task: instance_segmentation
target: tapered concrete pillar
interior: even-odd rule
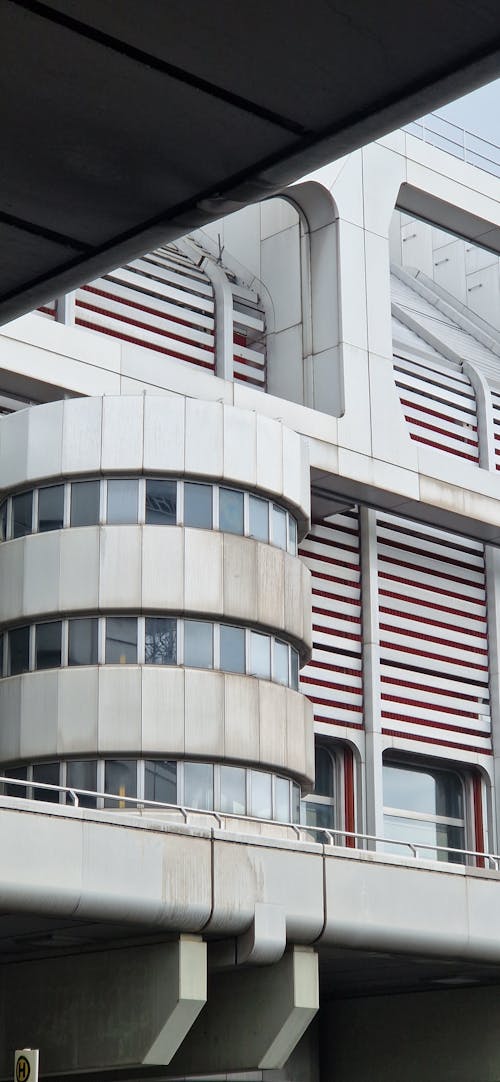
[[[206,944],[197,937],[181,936],[174,942],[15,964],[4,966],[0,996],[0,1073],[3,1078],[12,1076],[12,1050],[19,1046],[40,1048],[40,1070],[42,1075],[100,1071],[113,1068],[117,1071],[169,1064],[206,1001]]]
[[[283,1067],[317,1011],[319,1003],[317,955],[311,948],[292,948],[277,964],[215,973],[209,981],[208,1004],[170,1065],[169,1074],[177,1076],[202,1075]]]

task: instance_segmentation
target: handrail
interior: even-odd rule
[[[442,117],[435,113],[431,113],[404,126],[403,130],[429,144],[443,150],[448,153],[493,175],[500,177],[500,146],[492,141],[484,138]]]
[[[0,775],[0,785],[16,785],[26,789],[32,788],[52,791],[69,795],[75,808],[79,807],[79,797],[90,797],[94,799],[113,800],[122,805],[118,810],[126,810],[123,805],[132,805],[139,810],[146,809],[172,811],[181,814],[185,824],[189,826],[189,815],[204,816],[214,819],[221,830],[228,830],[228,820],[292,830],[298,843],[311,843],[310,834],[319,834],[321,843],[326,837],[331,845],[337,844],[336,838],[352,839],[355,843],[360,842],[399,846],[409,851],[415,860],[426,859],[420,855],[422,850],[433,853],[440,852],[488,862],[493,871],[500,871],[500,855],[496,854],[429,843],[398,839],[356,831],[350,831],[338,828],[300,824],[232,813],[221,813],[214,810],[203,809],[134,797],[122,794],[114,794],[65,786],[5,777]],[[355,844],[354,848],[364,851],[362,847]]]

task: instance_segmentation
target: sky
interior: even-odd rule
[[[500,146],[500,78],[491,83],[479,89],[436,111],[439,115],[477,135]]]

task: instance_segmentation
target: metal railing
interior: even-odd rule
[[[443,150],[448,153],[493,175],[500,177],[500,147],[496,144],[477,135],[441,117],[434,112],[424,117],[412,122],[405,126],[403,130],[419,138],[424,142]]]
[[[80,807],[79,797],[89,798],[97,804],[97,800],[117,802],[117,811],[140,810],[166,811],[181,814],[184,824],[189,825],[190,817],[196,816],[197,826],[204,817],[215,821],[221,830],[226,830],[235,823],[254,824],[264,827],[271,827],[275,830],[284,829],[293,832],[295,842],[311,844],[311,835],[316,836],[320,844],[335,845],[360,851],[383,852],[385,856],[390,855],[379,847],[395,846],[410,854],[414,860],[424,860],[427,853],[440,853],[461,858],[453,862],[466,865],[473,860],[478,867],[488,866],[493,871],[500,871],[500,854],[393,838],[356,831],[273,820],[227,812],[226,813],[134,797],[122,794],[115,794],[0,776],[0,786],[18,786],[25,789],[36,789],[69,796],[75,809]],[[348,838],[353,844],[349,847]],[[90,810],[102,810],[96,807]]]

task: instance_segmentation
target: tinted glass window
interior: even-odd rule
[[[137,619],[127,617],[107,617],[106,622],[106,663],[115,664],[137,664]]]
[[[315,752],[315,781],[314,794],[330,798],[334,797],[334,782],[333,761],[328,751],[321,746],[317,746]]]
[[[146,484],[146,524],[176,525],[176,501],[177,485],[176,481],[153,479],[147,479]]]
[[[146,618],[145,625],[145,664],[172,665],[176,664],[177,658],[177,620],[172,618]]]
[[[220,668],[226,672],[245,673],[245,633],[243,629],[226,625],[221,625],[220,630]]]
[[[27,794],[27,789],[25,786],[12,784],[12,785],[5,784],[4,789],[5,796],[26,798]],[[23,780],[23,781],[27,780],[27,767],[18,767],[4,770],[1,771],[7,778]]]
[[[289,653],[287,644],[279,641],[274,641],[274,657],[273,661],[274,671],[274,679],[279,683],[287,685],[288,683],[288,657]]]
[[[74,760],[67,763],[67,777],[66,781],[67,785],[73,788],[87,790],[95,792],[97,788],[97,762],[90,760],[78,761]],[[78,798],[79,806],[92,808],[96,808],[96,798],[78,793]],[[68,804],[73,804],[71,797],[68,793],[66,800]]]
[[[35,669],[46,669],[60,666],[61,662],[61,621],[36,625],[35,634]]]
[[[268,502],[257,497],[250,496],[249,503],[249,514],[250,518],[249,527],[250,536],[266,542],[269,540],[269,507]]]
[[[211,668],[213,664],[213,625],[208,622],[186,620],[184,626],[184,665],[203,668]]]
[[[173,761],[154,760],[145,762],[145,799],[170,804],[177,804],[177,764]]]
[[[250,637],[250,663],[249,670],[251,674],[259,677],[269,679],[270,677],[270,637],[255,632],[251,632]]]
[[[109,760],[105,762],[105,791],[121,798],[132,797],[136,797],[137,793],[137,764],[135,760]],[[119,808],[126,807],[126,799],[113,800],[105,799],[105,806]]]
[[[40,488],[38,496],[38,528],[40,532],[62,529],[63,525],[64,491],[64,485],[57,485],[48,487]]]
[[[274,544],[284,549],[287,547],[287,528],[286,521],[287,519],[286,512],[275,505],[273,505],[272,512],[272,539]]]
[[[39,783],[44,783],[52,785],[59,785],[59,762],[51,762],[49,763],[34,764],[33,769],[33,781]],[[33,787],[33,798],[36,800],[59,802],[60,796],[59,791]]]
[[[32,529],[32,517],[33,495],[32,490],[13,497],[12,500],[12,534],[13,538],[18,538],[31,533]]]
[[[244,526],[244,502],[243,493],[224,488],[220,488],[219,493],[219,528],[223,531],[241,535],[243,534]]]
[[[70,522],[73,527],[92,525],[99,524],[100,481],[82,481],[80,482],[73,482],[71,486],[71,509]]]
[[[113,479],[107,481],[107,524],[127,524],[136,523],[138,518],[138,479]]]
[[[0,541],[5,541],[7,537],[7,514],[8,504],[6,499],[0,506]]]
[[[297,525],[295,520],[290,514],[288,518],[289,528],[289,550],[291,554],[296,555],[297,553]]]
[[[184,767],[184,804],[188,807],[211,810],[213,807],[213,768],[211,764],[185,762]]]
[[[98,661],[98,622],[96,618],[69,619],[68,656],[68,665],[96,665]]]
[[[19,674],[28,671],[29,667],[29,627],[22,627],[11,630],[8,635],[9,671],[11,675]]]
[[[212,527],[212,487],[208,485],[186,482],[184,485],[184,524],[188,526],[211,529]]]
[[[220,811],[230,814],[244,814],[246,809],[246,773],[243,768],[227,766],[220,766]]]
[[[386,806],[417,812],[459,818],[463,818],[463,797],[461,780],[451,772],[430,771],[409,769],[395,764],[384,764],[384,802]]]
[[[291,669],[290,674],[290,685],[293,689],[298,690],[299,684],[299,656],[297,651],[292,648],[290,652]]]

